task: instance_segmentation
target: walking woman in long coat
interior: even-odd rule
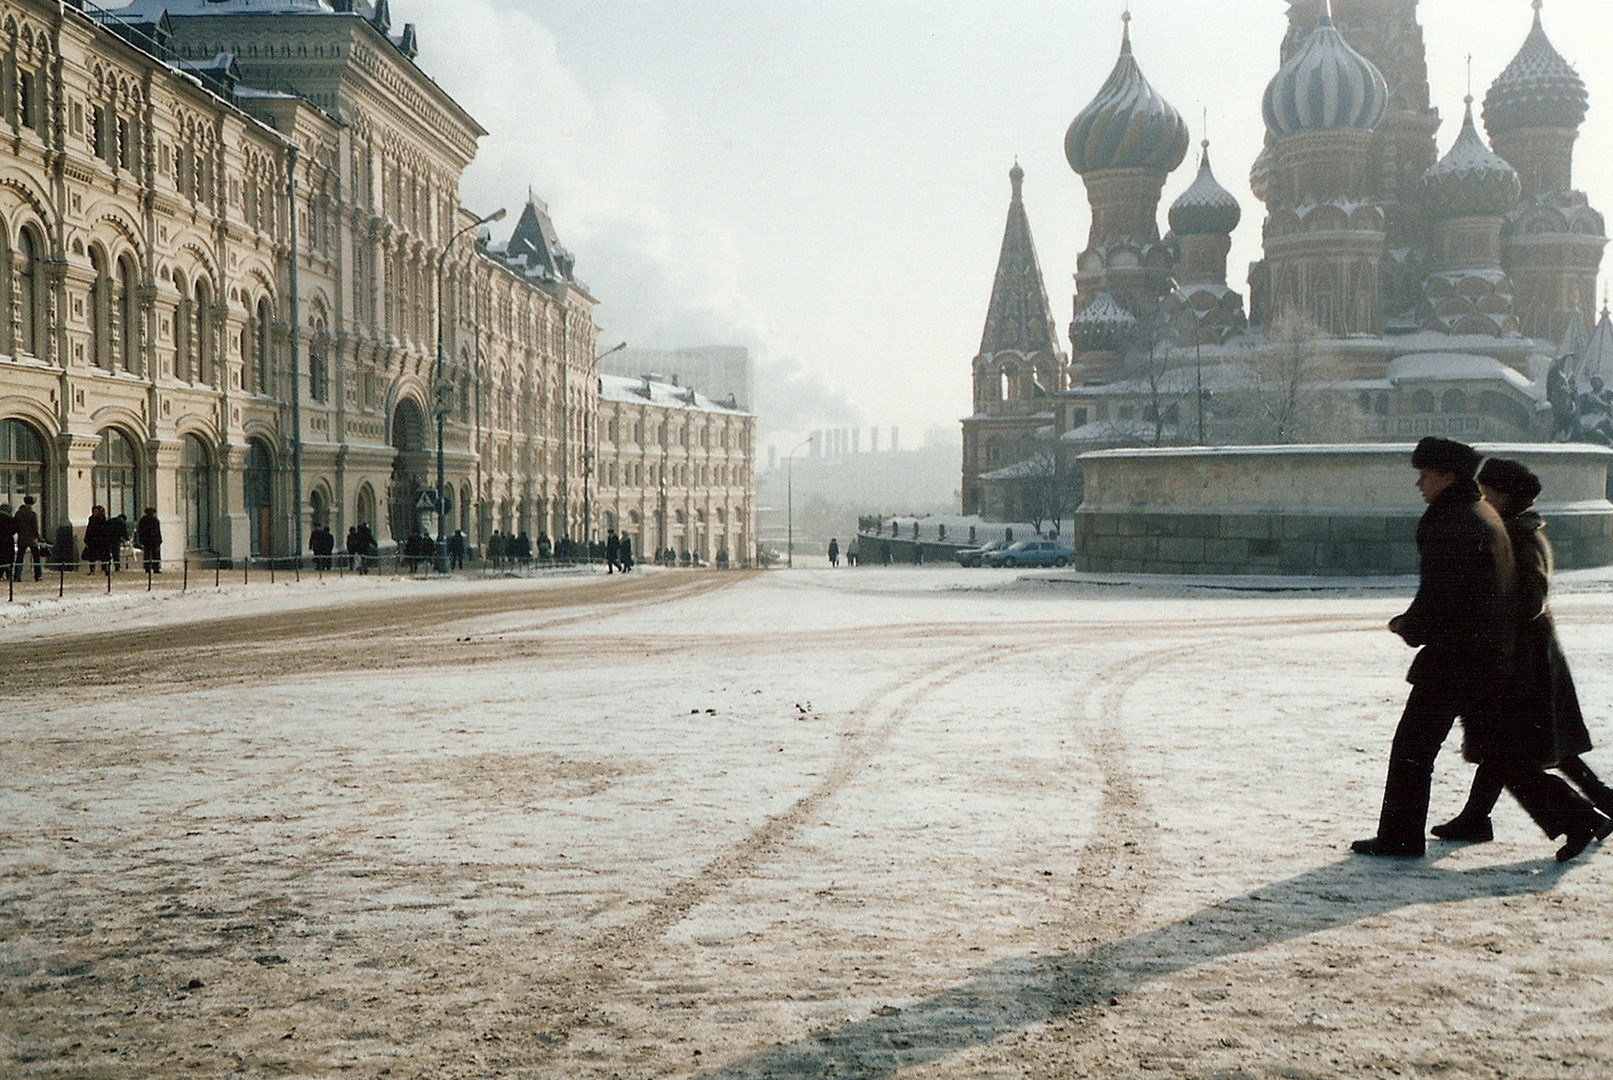
[[[1542,489],[1539,479],[1525,466],[1513,460],[1491,458],[1484,465],[1477,477],[1481,492],[1502,517],[1512,543],[1516,570],[1517,629],[1511,678],[1506,698],[1508,723],[1505,732],[1468,729],[1465,757],[1480,762],[1466,805],[1455,819],[1430,829],[1437,838],[1481,843],[1494,838],[1490,814],[1503,786],[1495,755],[1509,747],[1492,745],[1498,740],[1510,741],[1510,751],[1556,767],[1585,794],[1602,814],[1613,816],[1613,793],[1579,757],[1592,748],[1569,667],[1557,638],[1548,602],[1553,553],[1544,531],[1545,522],[1532,505]],[[1613,828],[1613,823],[1599,825],[1595,837],[1604,839]]]

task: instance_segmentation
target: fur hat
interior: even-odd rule
[[[1478,482],[1521,504],[1531,503],[1541,492],[1542,484],[1536,475],[1520,462],[1508,459],[1492,458],[1485,461],[1477,477]]]
[[[1413,451],[1411,462],[1414,468],[1452,474],[1471,480],[1477,472],[1481,458],[1477,451],[1467,444],[1439,437],[1428,436],[1419,441]]]

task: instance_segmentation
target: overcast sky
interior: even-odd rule
[[[843,400],[847,422],[903,426],[907,442],[928,426],[955,427],[969,408],[969,364],[978,347],[1008,201],[1008,171],[1016,157],[1026,170],[1025,196],[1048,290],[1062,332],[1071,315],[1074,262],[1089,226],[1084,188],[1063,159],[1063,133],[1115,63],[1125,0],[393,0],[394,23],[419,23],[422,65],[490,130],[462,191],[472,209],[518,208],[529,186],[550,205],[562,240],[577,253],[578,274],[597,293],[603,342],[658,348],[717,343],[748,344],[767,371],[786,371],[827,410]],[[1205,112],[1216,176],[1245,206],[1229,269],[1238,287],[1259,250],[1260,208],[1248,190],[1247,173],[1263,136],[1259,102],[1276,65],[1287,14],[1282,0],[1132,0],[1134,49],[1147,78],[1190,121],[1196,147],[1167,184],[1161,212],[1192,179]],[[1421,6],[1442,155],[1459,130],[1469,52],[1478,99],[1524,41],[1532,14],[1528,0],[1424,0]],[[1547,32],[1590,85],[1592,110],[1579,142],[1575,180],[1600,210],[1613,209],[1613,4],[1605,0],[1547,0]]]

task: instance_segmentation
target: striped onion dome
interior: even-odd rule
[[[1273,165],[1273,156],[1270,146],[1264,146],[1251,167],[1249,182],[1251,191],[1260,202],[1266,203],[1269,192]]]
[[[1380,70],[1347,43],[1326,14],[1306,42],[1283,66],[1267,86],[1263,101],[1264,120],[1269,131],[1278,138],[1304,132],[1347,130],[1372,131],[1385,115],[1388,101],[1388,87]]]
[[[1153,89],[1142,73],[1132,53],[1128,13],[1123,16],[1125,27],[1119,59],[1097,95],[1078,115],[1067,130],[1065,142],[1066,158],[1074,171],[1082,175],[1108,169],[1149,168],[1170,172],[1183,162],[1189,143],[1188,129],[1179,113]]]
[[[1487,147],[1476,129],[1472,112],[1472,97],[1469,95],[1462,129],[1448,153],[1426,171],[1421,180],[1421,195],[1430,212],[1440,218],[1472,216],[1501,216],[1516,202],[1521,193],[1520,179],[1513,167]]]
[[[1526,128],[1554,128],[1577,129],[1585,118],[1588,108],[1588,92],[1585,84],[1575,70],[1554,47],[1546,36],[1540,16],[1541,1],[1536,0],[1533,26],[1519,52],[1492,84],[1485,97],[1483,111],[1485,125],[1492,139],[1499,134]]]
[[[1194,235],[1229,235],[1241,221],[1241,207],[1235,198],[1217,182],[1212,172],[1208,154],[1208,139],[1202,143],[1201,163],[1196,179],[1169,208],[1168,217],[1172,230],[1179,236]]]

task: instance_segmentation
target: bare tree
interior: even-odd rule
[[[1357,405],[1339,387],[1340,369],[1329,355],[1317,324],[1301,316],[1288,315],[1274,321],[1266,332],[1262,347],[1251,352],[1244,388],[1224,392],[1217,413],[1234,440],[1258,444],[1289,444],[1301,442],[1329,442],[1345,437],[1358,428]]]

